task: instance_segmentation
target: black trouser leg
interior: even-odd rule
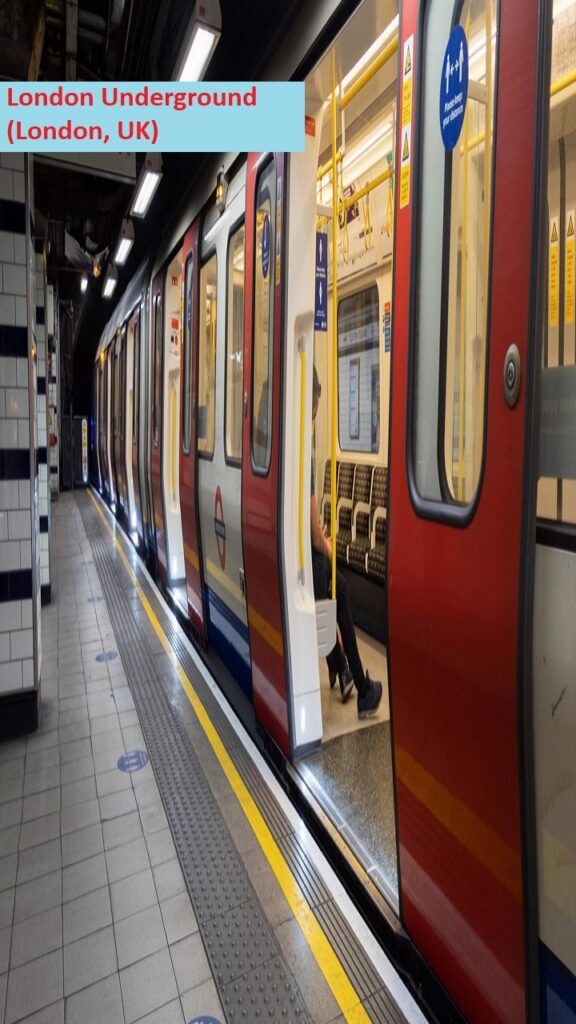
[[[326,658],[328,666],[330,672],[334,672],[340,675],[346,670],[346,659],[338,641],[338,639],[333,649]]]
[[[344,578],[337,571],[336,579],[337,621],[341,633],[344,650],[358,693],[362,696],[366,688],[365,675],[358,650],[349,596]]]

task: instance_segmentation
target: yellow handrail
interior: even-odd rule
[[[398,35],[396,35],[384,49],[369,65],[356,81],[341,97],[341,108],[343,111],[361,90],[388,61],[396,52],[398,48]],[[335,144],[332,151],[335,152]]]
[[[175,463],[176,441],[176,389],[172,385],[171,392],[171,466],[171,478],[172,500],[176,502]]]
[[[462,238],[461,271],[460,331],[459,376],[458,429],[458,482],[457,493],[458,501],[463,501],[464,419],[464,408],[466,327],[467,267],[467,229],[468,207],[468,149],[469,107],[465,111],[463,131],[464,139],[464,155],[462,193]],[[469,35],[469,18],[466,24],[466,40]]]
[[[550,93],[551,98],[568,88],[572,85],[576,83],[576,68],[558,79],[551,84]],[[469,139],[468,148],[469,152],[480,145],[485,141],[485,130]],[[462,147],[460,147],[460,152],[462,155]]]
[[[338,526],[338,519],[336,505],[336,451],[337,429],[337,407],[338,403],[337,386],[337,269],[338,215],[333,215],[332,220],[332,397],[331,464],[332,468],[331,477],[331,512],[332,558],[331,572],[332,584],[332,599],[336,600],[336,545]],[[337,136],[336,80],[335,67],[335,51],[333,51],[332,69],[333,75],[333,83],[331,107],[332,123],[332,153],[336,154]],[[332,205],[333,211],[338,211],[337,175],[332,173]]]
[[[331,158],[318,168],[317,175],[317,180],[319,181],[327,174],[331,171],[334,163],[332,156]],[[339,149],[336,155],[336,163],[338,164],[342,159],[342,151],[343,150]]]
[[[306,375],[306,353],[303,343],[300,347],[300,439],[299,466],[299,501],[298,526],[299,548],[299,574],[300,582],[304,583],[304,571],[305,567],[304,556],[304,475],[305,466],[304,453],[305,429],[305,397]]]
[[[393,172],[393,168],[389,167],[374,179],[358,190],[342,200],[338,207],[338,213],[344,212],[351,206],[361,199],[370,192],[390,178]]]

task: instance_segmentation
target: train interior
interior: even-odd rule
[[[162,456],[161,460],[162,484],[166,530],[167,559],[169,586],[184,610],[187,606],[186,594],[183,538],[180,506],[179,465],[180,437],[180,410],[181,406],[180,389],[181,299],[182,252],[180,248],[165,270],[164,331],[163,335],[164,351],[163,370],[164,374],[163,393]]]
[[[326,535],[334,536],[331,506],[332,444],[333,415],[336,434],[336,467],[337,569],[346,582],[351,601],[359,650],[364,670],[383,684],[383,699],[376,715],[359,721],[355,689],[343,704],[338,679],[331,688],[326,658],[319,659],[322,718],[322,744],[298,760],[298,769],[313,794],[384,895],[397,907],[396,848],[386,644],[385,566],[393,240],[394,160],[398,17],[396,2],[363,4],[306,82],[307,105],[317,108],[316,131],[319,136],[315,187],[316,197],[316,292],[314,360],[322,390],[313,429],[312,454],[317,506]],[[336,135],[337,271],[333,289],[332,82],[338,91]],[[337,394],[332,388],[334,315],[337,334]]]
[[[576,729],[576,692],[573,669],[576,647],[573,625],[576,588],[576,560],[572,536],[576,521],[576,473],[574,437],[574,392],[576,377],[576,304],[574,283],[576,210],[576,0],[554,0],[553,19],[547,196],[548,217],[545,223],[543,292],[545,296],[537,511],[538,519],[535,571],[533,683],[539,911],[539,934],[546,951],[546,970],[559,961],[576,975],[576,867],[576,764],[574,756]]]

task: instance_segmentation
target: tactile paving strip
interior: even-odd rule
[[[381,978],[366,957],[362,946],[333,900],[292,826],[259,773],[200,673],[172,619],[136,563],[134,567],[138,580],[180,663],[191,680],[211,719],[280,848],[301,889],[357,990],[369,1018],[376,1024],[406,1024],[406,1019],[382,984]],[[230,912],[250,905],[255,894],[201,769],[198,780],[215,808],[249,890],[227,892],[228,907],[218,893],[193,888],[188,879],[187,863],[193,871],[209,871],[215,866],[197,850],[191,861],[190,843],[191,829],[186,823],[195,819],[184,817],[184,828],[177,812],[174,817],[165,798],[153,749],[148,744],[160,790],[218,987],[222,1003],[230,1023],[267,1020],[298,1024],[309,1020],[298,986],[292,979],[295,991],[290,988],[291,975],[256,897],[263,926],[259,932],[258,947],[272,957],[275,948],[281,978],[275,977],[269,996],[263,981],[263,967],[250,968],[260,957],[252,936],[252,956],[248,958],[245,951],[220,945],[218,926]],[[154,658],[143,650],[144,631],[137,628],[137,620],[147,621],[139,600],[124,570],[119,569],[98,515],[91,501],[83,495],[79,502],[87,533],[94,549],[95,561],[110,608],[122,657],[123,651],[116,612],[116,595],[122,595],[123,608],[117,610],[122,622],[132,619],[126,638],[136,665],[137,679],[154,681],[155,691],[159,690]],[[195,761],[196,757],[181,722],[161,689],[170,719],[167,725],[168,748],[171,752],[173,722]],[[146,739],[145,711],[140,704],[140,692],[126,669]],[[175,775],[170,776],[180,763],[176,754],[173,768],[168,761],[167,789],[173,792]],[[110,598],[103,582],[110,566],[114,571]],[[236,975],[241,962],[249,963],[248,974]],[[213,876],[205,881],[209,886],[220,884]],[[177,839],[182,828],[184,841],[183,848]],[[143,639],[133,639],[135,626]],[[267,947],[268,934],[275,945]],[[278,1003],[284,992],[285,1006]],[[228,933],[228,946],[235,936]],[[269,961],[261,961],[267,969]],[[187,809],[182,814],[194,813]]]
[[[134,698],[146,743],[215,980],[227,1019],[230,1023],[247,1019],[242,1011],[249,1006],[252,1020],[311,1022],[299,988],[283,957],[277,940],[269,925],[191,744],[167,698],[144,632],[134,619],[126,593],[122,588],[125,578],[124,571],[110,553],[109,541],[105,540],[95,514],[85,501],[80,504],[86,530],[92,545],[95,562],[114,627],[120,654]],[[255,978],[265,979],[263,986],[251,977],[255,967],[261,972]],[[248,952],[245,944],[249,936],[252,945]]]

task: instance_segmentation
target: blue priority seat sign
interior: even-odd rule
[[[443,59],[440,84],[440,129],[444,145],[447,150],[453,150],[460,136],[465,115],[468,91],[468,47],[465,33],[461,25],[455,25],[451,32]]]

